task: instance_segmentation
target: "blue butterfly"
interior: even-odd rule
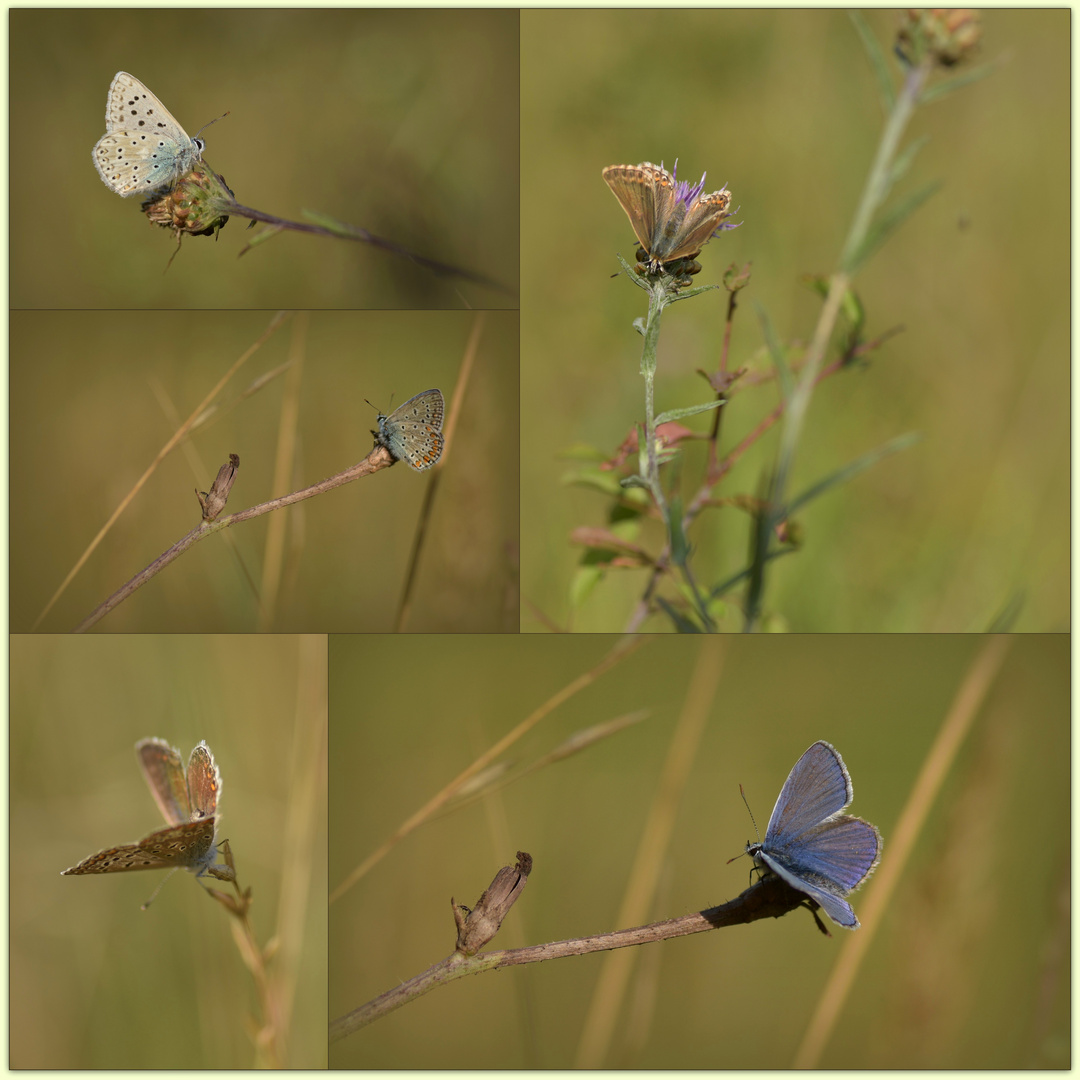
[[[793,767],[775,804],[763,842],[747,844],[746,851],[763,872],[776,874],[794,888],[810,897],[839,925],[854,929],[861,925],[845,897],[868,877],[879,861],[883,841],[877,828],[861,819],[841,813],[853,799],[852,781],[840,755],[827,741],[815,742]]]

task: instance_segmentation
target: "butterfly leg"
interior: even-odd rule
[[[179,867],[173,867],[166,876],[162,880],[154,891],[149,899],[145,903],[141,905],[141,910],[146,910],[158,894],[164,885],[173,875]]]

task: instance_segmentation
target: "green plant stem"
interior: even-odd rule
[[[670,551],[672,533],[671,512],[666,500],[660,479],[657,447],[655,413],[655,380],[661,317],[664,309],[673,297],[668,287],[666,278],[660,277],[649,289],[650,299],[642,350],[640,369],[645,382],[645,430],[647,473],[646,480],[663,522],[667,540],[665,549]],[[678,565],[684,581],[694,601],[699,616],[706,631],[716,631],[703,598],[685,560],[680,558]]]
[[[841,268],[854,274],[854,262],[858,250],[868,234],[874,215],[887,196],[892,180],[892,172],[900,141],[917,104],[924,85],[933,67],[929,62],[909,69],[900,93],[888,118],[858,207],[841,257]]]
[[[661,278],[649,289],[650,299],[642,350],[640,369],[645,382],[645,430],[647,465],[647,483],[660,512],[666,529],[670,535],[670,523],[668,519],[668,510],[660,481],[657,453],[654,398],[658,343],[662,313],[666,303],[667,291]]]
[[[888,117],[840,259],[840,268],[830,278],[829,289],[806,358],[804,366],[787,406],[776,470],[771,487],[766,534],[770,536],[787,515],[785,495],[813,390],[846,293],[860,263],[860,255],[867,240],[875,217],[890,189],[899,145],[931,69],[928,63],[909,69],[894,106]],[[756,623],[757,611],[747,610],[744,630],[751,630]]]

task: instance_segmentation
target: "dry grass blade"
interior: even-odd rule
[[[443,429],[444,442],[441,459],[431,470],[432,474],[426,488],[407,567],[404,586],[395,624],[395,632],[403,632],[411,606],[411,599],[422,549],[436,494],[441,481],[443,467],[448,458],[465,393],[470,381],[485,321],[484,313],[480,313],[475,320],[465,349],[462,363],[451,400],[446,422]]]
[[[234,916],[230,925],[240,957],[252,976],[259,1015],[249,1023],[249,1033],[256,1050],[257,1068],[325,1068],[325,1058],[314,1059],[308,1047],[290,1054],[297,983],[305,950],[323,948],[319,940],[305,941],[304,931],[309,905],[325,910],[324,879],[313,872],[314,853],[319,842],[320,809],[325,805],[327,758],[327,638],[316,634],[297,637],[299,653],[297,689],[284,835],[281,846],[282,870],[276,931],[268,944],[261,948],[249,917],[251,888],[242,893],[235,883],[238,900],[216,890],[207,890]]]
[[[243,364],[255,354],[283,324],[289,313],[278,312],[273,318],[264,333],[240,356],[160,450],[150,465],[125,496],[81,555],[35,621],[31,630],[36,630],[122,514],[168,454],[178,445],[204,413],[213,400]]]
[[[728,647],[725,637],[708,636],[703,640],[681,713],[629,878],[623,902],[616,920],[617,926],[637,926],[646,922],[653,904],[686,781],[692,766],[716,696]],[[625,998],[637,955],[634,949],[623,949],[611,953],[605,958],[587,1015],[575,1062],[575,1068],[602,1068],[611,1043],[616,1020]]]
[[[483,796],[492,794],[547,766],[570,757],[644,719],[650,714],[647,710],[640,710],[575,732],[556,748],[525,767],[512,777],[505,774],[514,766],[512,762],[499,763],[479,774],[461,786],[452,802],[436,820],[472,804]]]
[[[284,496],[290,489],[291,477],[296,455],[297,433],[300,410],[300,393],[303,382],[309,315],[305,312],[299,314],[294,321],[290,352],[290,365],[281,406],[271,497]],[[287,510],[283,513],[270,515],[264,549],[263,574],[260,592],[263,601],[259,618],[259,631],[266,632],[272,628],[280,589],[286,530],[294,511]]]
[[[631,654],[645,642],[651,640],[647,635],[623,636],[600,662],[555,694],[481,755],[407,820],[332,891],[329,900],[335,902],[359,881],[404,838],[439,812],[461,789],[465,784],[496,761],[507,749],[572,696],[596,681],[611,668]]]
[[[808,1069],[816,1068],[866,953],[872,942],[883,913],[902,875],[932,806],[1003,662],[1011,642],[1011,635],[996,635],[989,638],[970,666],[934,743],[931,747],[894,831],[884,848],[885,858],[867,889],[860,907],[863,923],[862,932],[848,935],[795,1057],[793,1067]]]
[[[320,820],[326,805],[327,743],[327,638],[321,635],[305,635],[299,639],[300,673],[293,744],[292,765],[282,856],[287,872],[282,875],[276,938],[278,949],[271,987],[287,1030],[291,1028],[297,989],[297,978],[305,948],[316,949],[324,947],[324,941],[304,941],[304,927],[309,906],[326,911],[325,873],[313,874],[313,856],[320,831]],[[325,1061],[309,1062],[290,1060],[289,1065],[298,1068],[325,1067]]]

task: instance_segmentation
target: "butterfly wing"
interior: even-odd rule
[[[830,744],[820,741],[813,744],[802,756],[792,769],[775,804],[766,833],[764,846],[770,850],[784,850],[810,828],[819,824],[828,817],[843,810],[852,800],[853,790],[849,775],[839,754]]]
[[[92,159],[102,180],[110,189],[124,197],[168,187],[192,169],[201,156],[202,141],[192,139],[160,101],[136,78],[125,72],[119,72],[114,78],[107,97],[106,133],[93,148]]]
[[[688,207],[678,224],[677,243],[671,242],[671,250],[663,256],[664,261],[672,261],[676,259],[694,256],[699,253],[705,244],[714,234],[728,214],[731,198],[727,190],[720,190],[707,195],[702,195]]]
[[[651,163],[646,162],[636,166],[626,165],[611,166],[603,170],[603,176],[628,216],[638,242],[651,255],[658,239],[657,226],[669,217],[675,189],[674,180],[666,170]]]
[[[441,430],[444,416],[444,399],[440,390],[432,389],[420,393],[402,404],[380,426],[381,440],[396,458],[403,459],[415,470],[422,471],[433,466],[440,460],[444,445],[444,437]]]
[[[138,79],[126,72],[118,72],[111,83],[107,97],[106,120],[106,133],[111,134],[118,131],[151,131],[167,135],[179,144],[184,145],[192,141],[182,126],[154,94]]]
[[[774,808],[763,844],[754,851],[755,857],[797,889],[814,899],[837,924],[856,928],[859,922],[844,896],[864,880],[878,863],[882,843],[880,834],[874,826],[853,816],[840,814],[854,796],[850,777],[838,752],[828,742],[816,742],[805,752],[791,771]]]
[[[192,820],[215,816],[221,788],[220,774],[209,747],[203,741],[193,749],[189,761],[187,773],[187,790],[190,802]]]
[[[149,194],[172,186],[179,178],[192,170],[200,157],[200,151],[193,145],[182,146],[164,135],[156,135],[143,132],[118,130],[103,136],[93,148],[92,158],[101,179],[112,190],[123,197],[139,194]]]
[[[161,739],[152,738],[140,740],[136,745],[137,756],[150,790],[166,821],[173,825],[179,825],[189,822],[193,815],[181,757],[179,752]]]
[[[879,861],[882,844],[880,833],[872,824],[848,815],[841,815],[809,830],[800,837],[798,845],[785,849],[758,849],[757,856],[795,888],[806,893],[819,902],[833,919],[842,925],[852,925],[836,915],[832,908],[855,915],[843,897],[862,883],[871,873]],[[832,905],[822,897],[829,896]]]
[[[843,897],[841,889],[832,882],[825,880],[810,880],[808,875],[793,872],[783,861],[761,849],[754,856],[794,888],[810,897],[822,907],[833,921],[842,926],[855,929],[860,925],[852,907]]]
[[[876,827],[861,819],[846,815],[839,815],[803,835],[798,854],[798,864],[807,871],[834,881],[846,892],[857,888],[871,873],[879,861],[883,839]]]
[[[174,826],[152,833],[134,845],[124,845],[104,850],[86,858],[76,865],[62,872],[63,875],[82,875],[170,868],[182,866],[194,869],[203,868],[212,863],[216,853],[214,845],[215,822],[212,817]]]

